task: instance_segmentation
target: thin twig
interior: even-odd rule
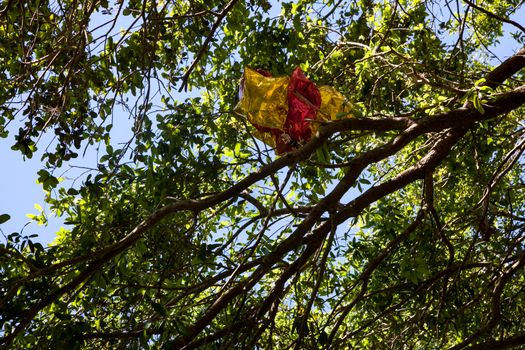
[[[209,45],[222,21],[233,7],[238,0],[231,0],[223,10],[218,14],[216,19],[209,33],[200,49],[196,55],[194,60],[182,78],[182,83],[179,92],[186,91],[190,75],[197,65],[206,51],[207,51]]]

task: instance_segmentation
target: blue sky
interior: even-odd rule
[[[7,235],[13,232],[20,232],[30,220],[24,214],[37,212],[33,204],[38,203],[43,204],[44,194],[40,186],[36,184],[37,173],[41,165],[38,158],[28,159],[24,161],[20,154],[9,149],[13,143],[11,135],[6,139],[0,139],[0,148],[2,151],[0,155],[0,161],[3,165],[0,175],[0,193],[2,194],[0,204],[0,214],[10,214],[11,219],[0,227],[4,234]],[[52,240],[53,234],[59,227],[59,220],[51,220],[49,227],[45,227],[34,225],[25,228],[23,233],[28,234],[37,233],[42,241],[47,242]]]
[[[30,220],[25,215],[29,213],[37,214],[35,204],[39,204],[46,210],[44,199],[44,193],[40,185],[36,184],[37,172],[41,167],[40,158],[41,152],[37,153],[32,159],[23,159],[20,153],[10,150],[14,136],[12,132],[7,139],[0,139],[0,161],[3,166],[0,175],[0,191],[1,195],[0,206],[0,214],[9,214],[12,219],[0,226],[1,232],[5,235],[23,230],[23,234],[38,234],[37,242],[48,243],[54,239],[54,234],[61,226],[63,220],[49,216],[48,226],[39,226],[35,223],[29,224]],[[122,111],[116,111],[115,119],[119,120],[119,126],[112,131],[112,142],[116,144],[127,141],[130,136],[128,116]],[[503,60],[513,54],[520,46],[506,34],[506,38],[492,50]],[[70,165],[96,167],[97,157],[96,149],[92,149],[84,158],[79,157],[70,163]],[[525,10],[523,9],[511,19],[523,24],[525,16]],[[505,25],[506,32],[515,30],[515,28]],[[45,149],[45,137],[38,146]],[[10,127],[11,131],[16,130],[16,123]],[[68,169],[69,165],[65,165],[64,170]]]

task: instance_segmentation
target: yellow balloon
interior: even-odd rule
[[[289,84],[289,77],[266,77],[256,71],[249,68],[245,68],[244,79],[244,83],[242,87],[241,98],[239,104],[235,107],[235,111],[244,116],[253,124],[260,126],[282,130],[288,113],[287,89]]]

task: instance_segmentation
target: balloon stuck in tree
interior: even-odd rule
[[[351,117],[350,110],[351,106],[341,93],[329,86],[322,86],[318,87],[306,77],[300,68],[296,68],[289,77],[272,77],[270,72],[259,69],[252,69],[247,67],[244,72],[240,88],[240,100],[235,108],[236,112],[246,117],[255,128],[255,136],[270,146],[276,149],[277,154],[288,152],[307,141],[315,134],[318,124],[312,121],[327,121],[336,119],[342,112],[347,117]]]

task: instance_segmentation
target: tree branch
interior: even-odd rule
[[[497,67],[487,74],[486,78],[486,85],[494,89],[520,70],[525,67],[525,47],[522,47],[519,51],[507,59]]]
[[[500,21],[514,26],[519,29],[523,32],[525,33],[525,27],[514,21],[500,16],[481,7],[475,4],[469,0],[464,0],[465,3],[479,11],[484,13],[490,17],[491,17]]]
[[[209,33],[197,54],[194,60],[182,78],[182,83],[179,92],[186,90],[190,75],[197,65],[208,48],[209,45],[214,36],[216,31],[225,17],[237,2],[239,0],[231,0],[222,11],[215,16],[217,17]]]

